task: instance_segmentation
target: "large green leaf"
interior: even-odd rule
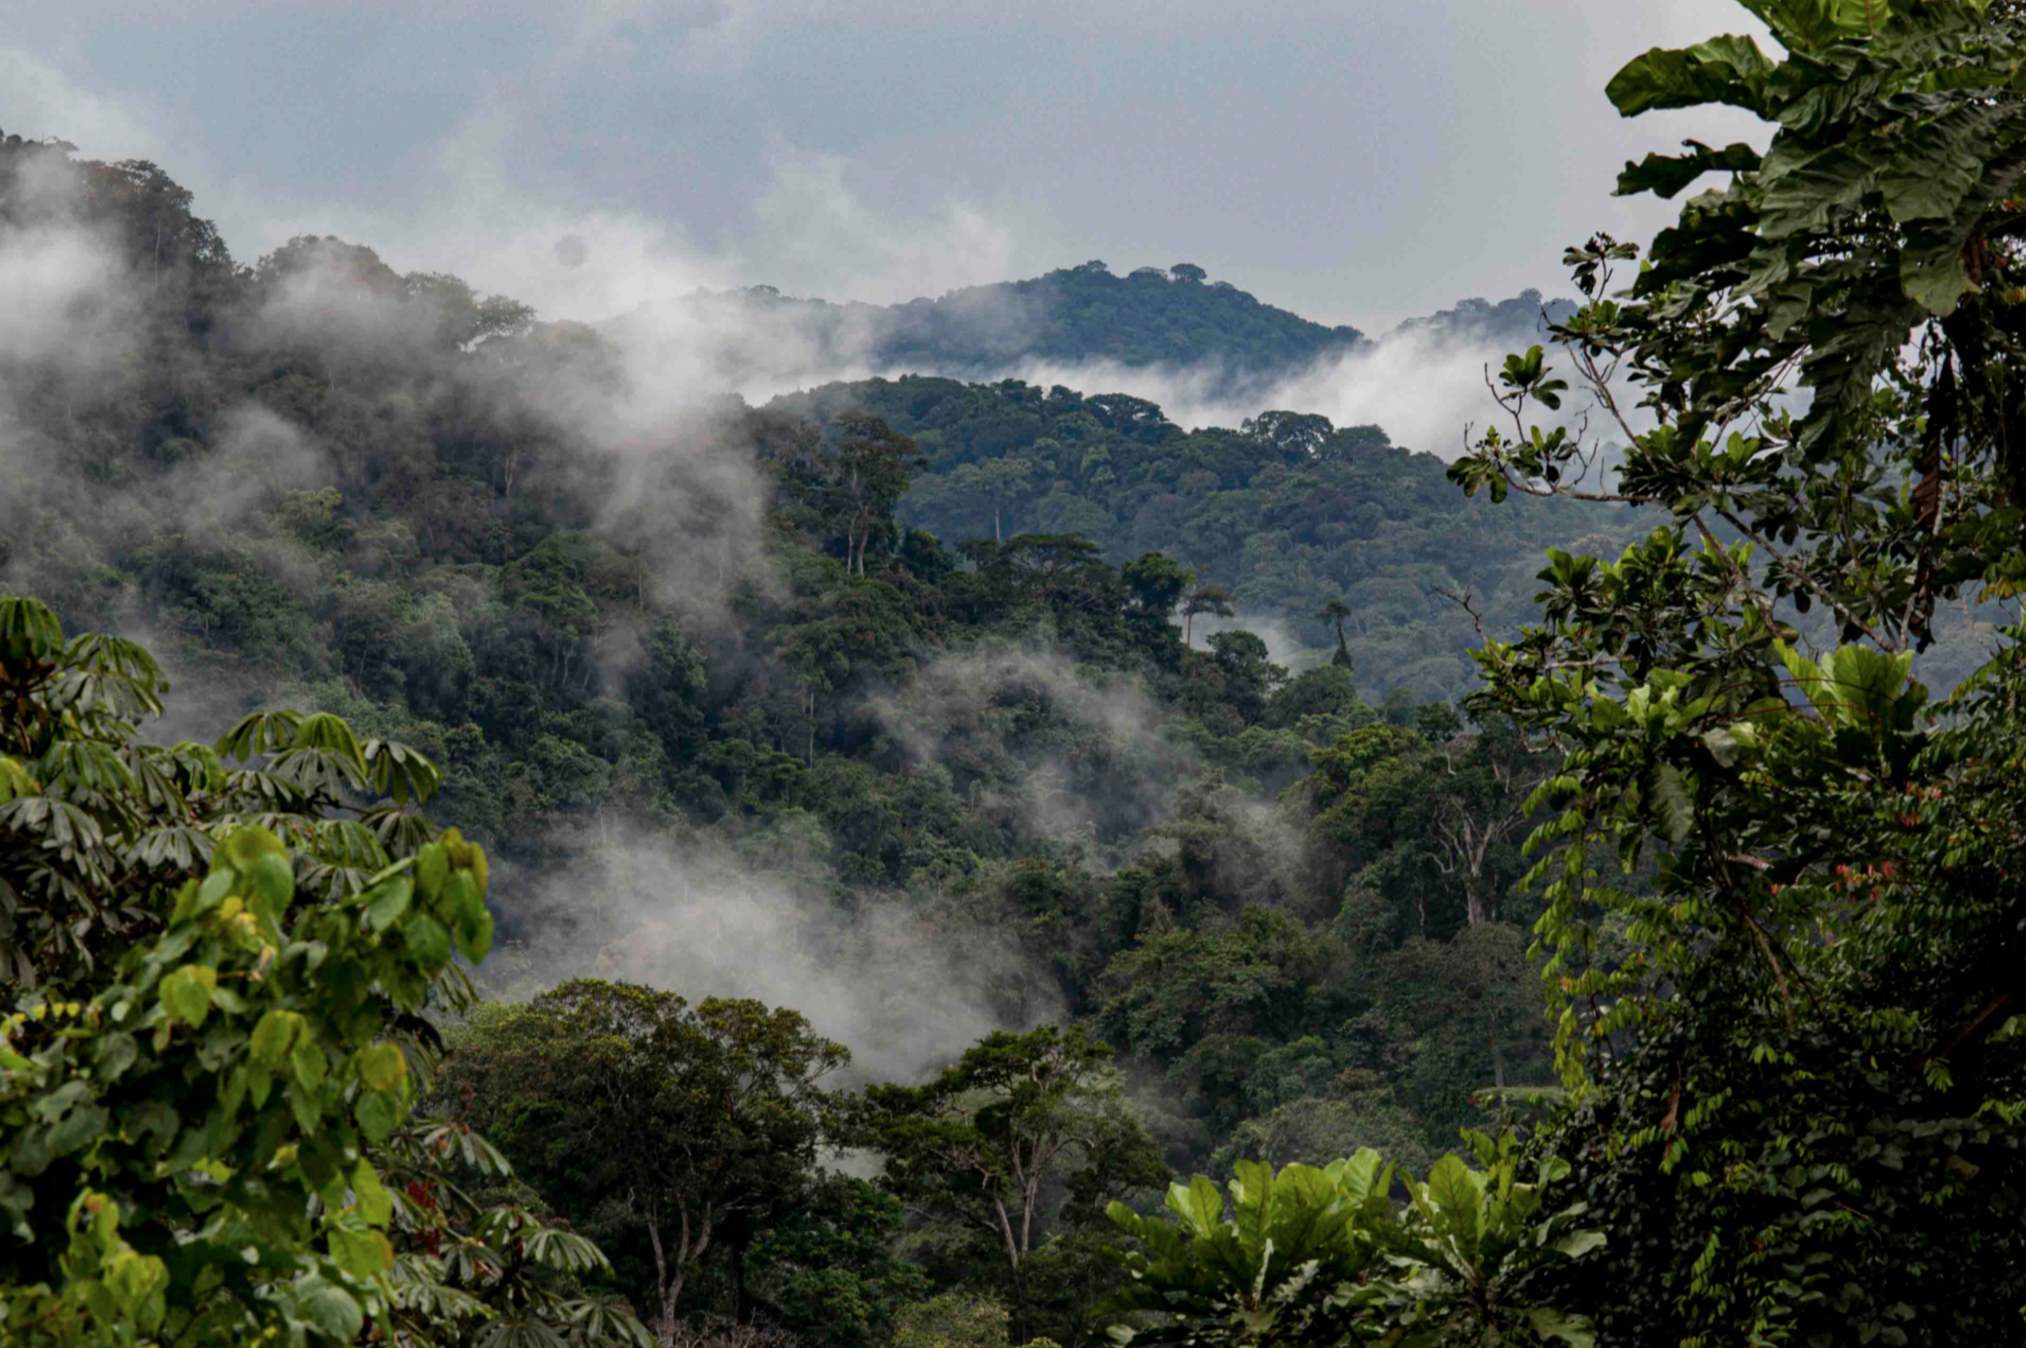
[[[1605,93],[1622,115],[1630,117],[1649,110],[1698,106],[1711,102],[1732,104],[1756,111],[1764,107],[1764,80],[1775,67],[1748,36],[1722,36],[1686,49],[1653,48],[1625,65],[1608,84]]]
[[[298,1281],[292,1289],[295,1313],[301,1321],[339,1343],[349,1343],[357,1337],[364,1325],[364,1317],[360,1305],[347,1291],[319,1275],[312,1274]]]
[[[1757,169],[1762,161],[1759,153],[1746,143],[1734,143],[1718,150],[1693,140],[1683,142],[1691,152],[1683,155],[1649,154],[1637,164],[1628,163],[1618,177],[1616,191],[1618,195],[1634,195],[1649,192],[1663,199],[1671,198],[1706,173],[1714,171],[1742,172]]]
[[[1438,1228],[1452,1241],[1459,1255],[1474,1267],[1478,1256],[1478,1245],[1484,1234],[1483,1219],[1484,1178],[1455,1154],[1440,1158],[1431,1169],[1425,1188],[1428,1199],[1438,1217]]]

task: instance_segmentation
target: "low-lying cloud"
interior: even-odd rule
[[[790,856],[742,857],[728,843],[629,833],[586,840],[526,884],[533,898],[522,920],[537,932],[535,982],[546,985],[577,973],[646,984],[698,1001],[711,996],[749,998],[802,1011],[817,1031],[852,1049],[854,1079],[908,1080],[953,1061],[969,1045],[992,1030],[1025,1028],[1063,1014],[1052,983],[1030,964],[1010,931],[981,924],[951,906],[918,896],[886,895],[847,913],[823,892],[822,865],[828,839],[806,818],[799,837],[779,844]]]

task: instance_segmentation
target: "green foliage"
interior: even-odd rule
[[[919,1266],[895,1256],[892,1240],[904,1223],[901,1203],[867,1181],[837,1175],[820,1181],[797,1209],[761,1235],[752,1250],[753,1276],[786,1325],[801,1341],[836,1348],[864,1348],[904,1337],[895,1324],[896,1312],[929,1290],[928,1279]],[[907,1322],[919,1328],[919,1318]]]
[[[919,446],[923,461],[897,511],[901,525],[920,525],[948,541],[1074,531],[1097,543],[1106,559],[1127,568],[1155,549],[1202,584],[1222,589],[1246,616],[1279,618],[1312,646],[1335,648],[1339,623],[1323,607],[1330,599],[1343,605],[1344,652],[1370,686],[1406,685],[1421,699],[1465,692],[1475,672],[1465,653],[1481,639],[1466,610],[1430,598],[1470,592],[1489,630],[1510,631],[1530,613],[1526,563],[1546,545],[1598,534],[1617,540],[1635,535],[1631,513],[1600,503],[1543,500],[1520,512],[1493,511],[1483,502],[1458,502],[1435,455],[1396,450],[1378,427],[1334,428],[1326,418],[1268,411],[1237,430],[1172,426],[1154,405],[1120,395],[1089,396],[1010,381],[966,385],[950,378],[909,377],[826,386],[772,405],[826,423],[857,415],[875,415]]]
[[[510,1209],[460,1210],[455,1227],[418,1220],[438,1147],[408,1121],[435,1037],[423,1013],[469,998],[454,952],[482,961],[492,938],[484,850],[389,807],[346,823],[319,817],[338,800],[377,790],[406,801],[432,789],[436,770],[410,748],[356,736],[334,716],[248,716],[211,749],[143,745],[128,715],[161,712],[159,667],[139,646],[91,634],[67,640],[51,612],[34,601],[0,597],[0,680],[12,694],[0,708],[0,773],[10,806],[0,856],[18,932],[47,933],[67,914],[69,943],[25,941],[14,950],[30,971],[0,1027],[0,1222],[9,1246],[0,1321],[10,1344],[356,1340],[370,1321],[384,1334],[455,1343],[469,1329],[483,1343],[522,1323],[555,1342],[643,1341],[629,1314],[532,1290],[521,1270],[595,1271],[605,1265],[597,1248]],[[438,1258],[445,1228],[463,1251],[512,1250],[481,1277]],[[224,758],[261,759],[264,766],[227,772]],[[425,1255],[415,1244],[421,1226],[436,1232]]]
[[[1239,1162],[1227,1199],[1204,1177],[1170,1187],[1166,1205],[1179,1221],[1145,1217],[1114,1203],[1110,1219],[1145,1248],[1124,1258],[1135,1285],[1112,1306],[1129,1320],[1113,1332],[1120,1343],[1303,1343],[1502,1344],[1559,1341],[1585,1348],[1596,1341],[1584,1319],[1535,1303],[1526,1296],[1526,1281],[1545,1266],[1588,1253],[1606,1242],[1602,1232],[1579,1228],[1580,1203],[1543,1216],[1549,1189],[1568,1172],[1567,1163],[1549,1159],[1531,1181],[1522,1180],[1516,1139],[1468,1133],[1479,1169],[1452,1153],[1435,1162],[1425,1183],[1401,1176],[1410,1206],[1397,1212],[1390,1202],[1396,1172],[1370,1147],[1323,1167]]]
[[[1008,1348],[1010,1313],[998,1303],[988,1298],[951,1293],[921,1300],[904,1307],[892,1340],[894,1348]]]
[[[1156,1183],[1168,1174],[1144,1125],[1127,1103],[1108,1047],[1077,1028],[1046,1025],[1025,1034],[998,1032],[987,1036],[926,1085],[871,1085],[847,1116],[847,1136],[877,1148],[886,1159],[882,1183],[909,1203],[950,1215],[984,1233],[1017,1275],[1050,1226],[1088,1223],[1112,1195]],[[1058,1213],[1043,1206],[1051,1198],[1061,1205]]]
[[[1797,2],[1750,4],[1788,50],[1777,62],[1740,37],[1639,57],[1611,83],[1621,111],[1730,103],[1772,124],[1763,156],[1737,147],[1629,165],[1620,190],[1672,193],[1712,168],[1731,181],[1688,202],[1622,291],[1613,276],[1638,250],[1601,235],[1568,256],[1588,302],[1556,330],[1577,373],[1630,441],[1614,476],[1582,487],[1596,448],[1525,420],[1549,384],[1534,354],[1507,364],[1513,435],[1492,432],[1451,472],[1467,490],[1584,494],[1665,507],[1669,520],[1612,561],[1553,550],[1541,575],[1545,622],[1481,653],[1487,688],[1473,701],[1569,751],[1534,796],[1550,813],[1529,844],[1546,909],[1538,928],[1571,1109],[1547,1131],[1614,1237],[1605,1273],[1563,1291],[1621,1342],[2003,1342],[2018,1332],[2026,1203],[2026,1063],[2012,1034],[2022,963],[2017,777],[2008,778],[2021,678],[2017,627],[1988,632],[1989,661],[1940,706],[1917,678],[1952,601],[2014,595],[2021,583],[2017,285],[2023,234],[2012,198],[2026,113],[2013,73],[2025,28],[2015,6]],[[1653,425],[1635,431],[1613,379],[1629,382]],[[1652,890],[1604,878],[1611,852],[1626,871],[1652,870]],[[1809,392],[1805,413],[1786,410],[1790,379]]]
[[[651,1269],[640,1290],[656,1309],[657,1329],[665,1342],[678,1322],[682,1296],[711,1246],[788,1222],[805,1201],[821,1123],[815,1081],[850,1060],[844,1047],[815,1035],[801,1014],[747,1000],[707,999],[693,1008],[680,996],[634,985],[573,979],[519,1007],[494,1009],[461,1032],[438,1087],[498,1141],[519,1172],[578,1225],[611,1233],[607,1243],[633,1261],[651,1249]],[[862,1329],[874,1312],[869,1306],[859,1312]]]

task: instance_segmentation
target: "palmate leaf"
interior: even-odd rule
[[[407,810],[391,807],[383,807],[365,811],[357,822],[372,833],[379,845],[389,857],[412,855],[434,840],[438,832],[435,826],[426,816]]]
[[[414,1144],[435,1155],[473,1169],[484,1175],[504,1178],[511,1174],[511,1167],[505,1157],[482,1136],[467,1126],[451,1121],[418,1119],[413,1129]]]
[[[349,790],[361,790],[366,784],[366,770],[355,754],[316,745],[291,747],[274,757],[268,771],[275,778],[293,784],[309,796],[339,797]]]
[[[561,1330],[533,1314],[520,1313],[490,1320],[480,1327],[474,1339],[475,1348],[570,1348]]]
[[[226,732],[214,745],[215,751],[222,757],[248,762],[259,756],[274,753],[286,748],[294,741],[295,728],[303,718],[300,713],[290,710],[249,713]]]
[[[540,1226],[521,1234],[521,1250],[526,1257],[543,1266],[574,1274],[608,1272],[612,1266],[597,1245],[580,1235],[554,1226]]]
[[[101,633],[87,633],[79,636],[66,647],[63,662],[72,669],[116,677],[138,691],[151,695],[168,691],[170,685],[158,663],[145,648],[129,640]]]
[[[572,1343],[588,1345],[624,1345],[628,1348],[654,1348],[655,1337],[635,1316],[623,1299],[588,1297],[558,1302],[554,1309],[569,1325]]]
[[[136,791],[146,809],[154,813],[186,814],[190,808],[178,780],[182,766],[169,751],[153,745],[129,744],[121,749],[122,758],[133,777]]]
[[[426,757],[403,743],[374,739],[366,740],[360,751],[368,770],[368,778],[374,793],[390,797],[398,804],[425,801],[441,785],[442,773]]]
[[[70,797],[117,798],[137,791],[138,784],[129,765],[114,746],[94,740],[64,740],[54,744],[35,767],[45,790],[54,790]]]
[[[401,1309],[415,1312],[424,1320],[438,1327],[459,1320],[480,1318],[488,1312],[485,1303],[466,1291],[442,1283],[443,1270],[439,1261],[422,1254],[397,1254],[388,1276],[395,1303]]]
[[[163,707],[154,689],[120,673],[69,669],[56,683],[48,695],[50,705],[82,718],[117,718],[162,714]],[[124,734],[118,733],[120,723],[116,720],[102,725],[120,738],[131,736],[132,728],[127,726]]]
[[[51,660],[64,649],[65,641],[61,624],[52,610],[37,600],[0,594],[0,661],[12,664]]]
[[[208,867],[215,842],[209,835],[189,825],[176,824],[155,827],[142,832],[122,855],[127,865],[149,870],[165,867],[177,872],[194,872]]]

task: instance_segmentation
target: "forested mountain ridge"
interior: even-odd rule
[[[924,448],[872,414],[659,401],[613,341],[436,274],[397,274],[366,246],[305,236],[245,268],[158,166],[83,162],[62,147],[13,140],[0,151],[0,214],[8,253],[52,269],[31,337],[0,351],[6,438],[0,464],[0,583],[50,601],[67,627],[144,634],[162,652],[181,698],[144,736],[208,741],[243,713],[280,706],[345,716],[361,736],[413,745],[442,769],[428,810],[489,849],[500,946],[483,971],[491,987],[523,997],[579,973],[795,1007],[853,1049],[857,1079],[905,1084],[988,1032],[1062,1018],[1117,1045],[1085,1066],[1093,1091],[1124,1070],[1135,1084],[1119,1164],[1261,1154],[1323,1156],[1366,1134],[1415,1159],[1443,1146],[1482,1081],[1543,1079],[1545,1038],[1529,1017],[1518,907],[1500,911],[1518,860],[1516,796],[1542,769],[1526,746],[1401,691],[1376,712],[1359,693],[1354,655],[1291,675],[1245,630],[1187,634],[1177,607],[1226,602],[1155,550],[1114,562],[1074,532],[941,538],[897,516]],[[1104,1283],[1083,1271],[1097,1211],[1051,1187],[1032,1227],[1033,1266],[979,1264],[979,1236],[948,1213],[865,1315],[884,1325],[909,1287],[1001,1295],[1020,1274],[1027,1326],[1079,1342]],[[755,1246],[749,1262],[701,1261],[684,1306],[788,1299],[805,1255]],[[1100,397],[1079,415],[1133,444],[1159,448],[1179,435],[1151,406]],[[0,952],[47,978],[64,928],[15,909],[0,926]],[[630,1220],[596,1228],[637,1306],[653,1302],[647,1232]],[[839,1239],[860,1216],[886,1234],[889,1211],[850,1187],[810,1234]],[[1307,451],[1245,432],[1186,449],[1287,465]],[[1433,821],[1481,818],[1484,844],[1456,852]],[[1008,390],[925,381],[924,387],[994,408]],[[853,1341],[812,1302],[796,1321],[811,1337]],[[557,1187],[575,1218],[591,1222],[602,1198]]]
[[[1184,263],[1168,269],[1141,267],[1122,277],[1096,260],[1024,280],[961,288],[941,296],[885,305],[789,297],[766,285],[720,292],[701,291],[661,304],[708,328],[765,330],[771,345],[790,339],[812,347],[811,367],[890,369],[975,377],[997,374],[1029,361],[1216,367],[1229,388],[1266,381],[1358,347],[1368,339],[1354,327],[1327,327],[1270,305],[1225,281],[1208,281],[1202,269]],[[608,324],[617,337],[658,320],[651,307]]]
[[[1634,57],[1606,91],[1621,113],[1725,103],[1762,119],[1768,149],[1697,143],[1626,166],[1620,190],[1668,195],[1721,173],[1646,250],[1598,234],[1566,257],[1583,302],[1538,346],[1487,371],[1500,412],[1442,472],[1453,489],[1521,519],[1604,521],[1535,565],[1537,611],[1510,632],[1467,595],[1481,681],[1463,702],[1363,696],[1351,567],[1403,514],[1411,536],[1429,460],[1391,450],[1382,431],[1265,412],[1234,432],[1184,432],[1139,400],[922,378],[836,386],[773,406],[668,397],[631,347],[335,239],[299,238],[245,269],[154,165],[80,163],[62,145],[0,143],[0,270],[37,281],[0,348],[0,583],[0,631],[0,960],[14,986],[0,1040],[0,1329],[30,1345],[418,1342],[684,1348],[1079,1348],[1104,1336],[1149,1347],[2013,1343],[2026,1307],[2026,631],[2026,347],[2021,341],[2026,12],[2015,5],[1748,3],[1780,48],[1735,36]],[[1184,560],[1133,542],[1214,528],[1217,498],[1329,573],[1325,659],[1292,670],[1232,618],[1227,534]],[[1033,478],[1111,539],[1007,527]],[[83,624],[149,634],[212,705],[181,714],[145,648]],[[1385,496],[1370,536],[1331,535],[1357,489]],[[1977,666],[1944,698],[1917,677],[1936,652]],[[963,535],[909,527],[917,477]],[[1426,594],[1496,574],[1463,557]],[[1587,396],[1615,445],[1564,412]]]
[[[727,383],[740,387],[758,376],[857,369],[994,380],[1030,365],[1195,371],[1209,393],[1230,399],[1267,395],[1277,382],[1373,347],[1374,340],[1351,326],[1328,327],[1258,300],[1227,281],[1209,281],[1200,267],[1139,267],[1122,277],[1095,261],[1024,280],[971,287],[891,305],[797,298],[763,285],[656,301],[600,326],[617,340],[650,345],[664,330],[711,333],[711,369]],[[1395,331],[1444,342],[1525,347],[1573,307],[1530,290],[1496,304],[1473,298],[1431,316],[1406,321]]]

